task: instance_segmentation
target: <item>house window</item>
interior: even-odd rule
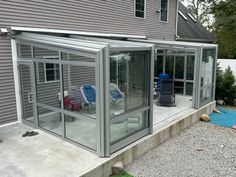
[[[44,72],[45,80],[46,84],[48,82],[52,82],[59,81],[59,64],[49,63],[44,63]]]
[[[161,8],[160,21],[165,22],[169,21],[168,20],[168,6],[169,0],[161,0]]]
[[[135,0],[135,17],[144,18],[145,18],[145,6],[146,0]]]

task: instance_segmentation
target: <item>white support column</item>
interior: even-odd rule
[[[14,79],[15,93],[16,103],[17,117],[17,121],[21,123],[22,123],[22,113],[21,106],[23,105],[21,105],[20,88],[20,80],[18,72],[17,59],[17,48],[16,41],[13,39],[11,39],[11,47],[12,55],[13,71]]]

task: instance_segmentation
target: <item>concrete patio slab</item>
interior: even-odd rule
[[[0,129],[0,139],[4,140],[0,145],[0,177],[77,177],[94,167],[104,162],[104,158],[99,158],[98,156],[80,148],[77,146],[69,143],[54,136],[39,130],[34,130],[40,133],[38,135],[30,137],[22,137],[23,133],[32,129],[21,124],[13,124],[13,125],[2,127]]]

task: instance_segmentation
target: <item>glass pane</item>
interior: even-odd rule
[[[55,74],[56,74],[54,69],[44,70],[46,69],[45,64],[46,63],[38,63],[35,65],[36,71],[36,79],[37,99],[39,103],[42,103],[51,106],[59,108],[60,107],[60,103],[58,99],[58,95],[60,92],[60,84],[59,80],[55,80]],[[54,67],[56,65],[52,64],[49,65]],[[57,79],[59,79],[59,76],[57,76]],[[54,82],[49,82],[52,81]]]
[[[76,55],[67,53],[62,53],[62,60],[78,61],[85,62],[95,62],[95,59],[93,58],[91,58],[83,56]]]
[[[57,112],[47,109],[39,107],[38,108],[39,124],[40,127],[54,133],[59,135],[62,136],[62,123],[61,114]]]
[[[148,127],[148,123],[147,125],[148,119],[148,112],[146,111],[147,112],[143,112],[135,114],[129,116],[125,116],[121,118],[116,119],[116,118],[111,119],[111,138],[110,136],[111,142],[113,142],[114,143],[119,140],[137,132]]]
[[[212,49],[204,49],[203,51],[202,64],[201,81],[201,86],[205,86],[211,84],[212,84],[213,80],[213,76],[214,72],[213,73],[214,65],[214,50]]]
[[[150,53],[145,51],[131,51],[129,52],[116,52],[110,53],[110,101],[111,129],[111,140],[114,141],[119,140],[128,136],[146,127],[147,127],[148,115],[143,113],[135,114],[130,116],[126,116],[118,117],[115,115],[123,114],[133,109],[136,110],[149,105],[149,96],[150,91],[149,87],[150,83]]]
[[[23,59],[32,58],[31,47],[30,45],[21,44],[17,44],[17,56],[20,58],[25,58]]]
[[[187,81],[186,86],[186,95],[188,95],[192,96],[193,94],[193,83],[188,83]]]
[[[97,137],[96,124],[96,119],[86,118],[77,118],[67,115],[65,115],[65,124],[66,138],[83,145],[94,150],[96,150],[96,141]]]
[[[184,90],[184,82],[175,81],[175,93],[178,94],[183,94]]]
[[[184,79],[184,65],[185,57],[183,56],[176,56],[175,65],[175,78],[180,79]]]
[[[187,59],[187,63],[186,78],[188,80],[193,80],[194,78],[194,64],[195,56],[188,56]]]
[[[169,77],[172,78],[173,78],[174,64],[174,56],[167,56],[166,58],[165,73],[169,74]]]
[[[208,100],[208,99],[212,97],[212,87],[211,86],[201,89],[200,94],[200,101]]]
[[[34,49],[34,57],[38,59],[47,59],[58,60],[59,58],[59,56],[58,51],[51,50],[44,48],[37,47],[33,47]]]
[[[23,119],[28,121],[32,123],[34,122],[33,113],[33,95],[31,86],[30,67],[31,66],[27,65],[20,64],[19,66],[19,70],[21,85],[21,92],[22,108],[22,112],[23,116],[22,117]]]
[[[158,56],[155,58],[154,73],[154,77],[159,77],[160,73],[164,72],[163,71],[163,56]]]
[[[126,52],[110,53],[110,84],[111,106],[111,114],[119,114],[125,111],[136,107],[143,106],[147,105],[149,97],[148,95],[149,91],[149,67],[148,52],[137,51],[133,52]]]
[[[82,66],[66,65],[62,65],[63,69],[63,78],[64,92],[64,96],[63,100],[64,102],[64,109],[73,112],[77,114],[81,114],[88,117],[96,118],[96,93],[95,72],[95,67]]]
[[[161,21],[167,21],[167,15],[168,11],[167,13],[168,9],[168,0],[161,0]]]

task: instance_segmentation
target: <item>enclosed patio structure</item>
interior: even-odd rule
[[[116,40],[86,37],[79,35],[43,34],[15,32],[12,40],[13,62],[15,70],[15,84],[20,94],[17,98],[17,109],[19,117],[22,122],[53,134],[65,140],[83,147],[103,157],[108,156],[131,143],[153,132],[153,125],[190,107],[197,109],[214,100],[216,60],[217,46],[210,44],[188,43],[169,41],[122,39]],[[156,105],[156,100],[153,100],[153,89],[160,73],[168,73],[175,83],[176,107],[165,107]]]
[[[21,108],[22,121],[52,133],[64,139],[78,144],[96,153],[100,156],[107,156],[134,141],[152,132],[152,101],[151,96],[153,71],[152,70],[154,54],[153,44],[149,44],[134,42],[128,42],[118,41],[113,43],[109,43],[52,36],[26,33],[22,33],[15,36],[15,40],[12,40],[13,49],[17,51],[14,55],[19,69],[19,75],[21,98]],[[116,78],[116,74],[113,71],[121,61],[126,70],[122,71],[123,78]]]

